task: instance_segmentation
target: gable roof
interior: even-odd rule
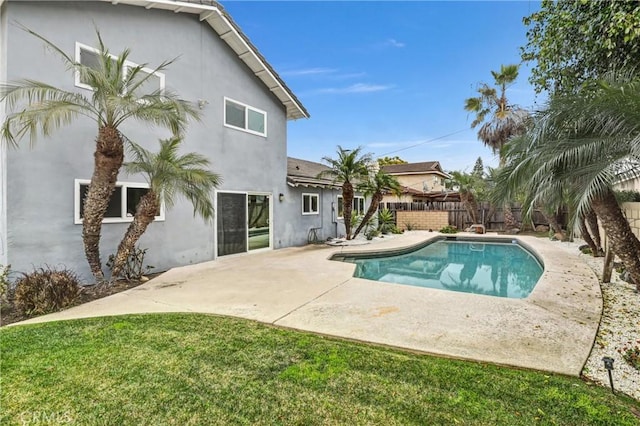
[[[115,5],[120,4],[145,7],[145,9],[157,9],[170,10],[176,13],[186,13],[199,15],[199,21],[206,21],[222,39],[280,101],[285,106],[287,119],[309,118],[309,113],[272,67],[219,3],[212,0],[183,0],[179,1],[169,0],[101,0]]]
[[[329,169],[329,167],[320,163],[289,157],[287,159],[287,185],[294,187],[308,187],[329,188],[340,189],[340,185],[334,183],[332,179],[321,177],[319,179],[318,175],[322,172]]]
[[[409,163],[389,165],[382,166],[382,170],[387,173],[393,175],[400,175],[417,174],[434,173],[448,178],[450,176],[445,172],[443,171],[438,161],[429,161],[427,162]]]

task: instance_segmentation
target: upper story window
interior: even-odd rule
[[[140,200],[149,190],[149,185],[145,183],[118,182],[109,202],[103,223],[109,223],[132,222],[138,204]],[[74,202],[74,224],[81,224],[83,219],[84,201],[88,191],[90,180],[75,179]],[[156,221],[161,221],[165,219],[164,212],[164,206],[161,206],[155,218]]]
[[[310,215],[319,213],[319,194],[308,194],[304,193],[306,194],[302,194],[302,215]]]
[[[160,72],[154,72],[154,70],[149,68],[142,68],[133,80],[132,84],[139,82],[149,76],[136,91],[141,96],[146,94],[150,94],[156,91],[163,91],[165,87],[165,75]],[[76,61],[93,69],[98,69],[100,66],[100,53],[98,49],[76,42]],[[76,72],[75,77],[75,86],[82,88],[91,90],[95,90],[89,83],[83,79],[80,73]],[[126,76],[130,69],[135,68],[138,64],[128,61],[124,65],[123,79]],[[111,55],[113,65],[115,66],[117,58]]]
[[[358,215],[365,215],[365,198],[361,196],[354,196],[352,207],[352,213],[356,213]],[[342,195],[338,195],[338,219],[342,219],[344,215],[344,203]]]
[[[254,134],[267,137],[267,128],[266,124],[267,120],[267,113],[234,100],[225,97],[224,120],[225,126],[248,132]]]

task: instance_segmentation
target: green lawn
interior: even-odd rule
[[[1,329],[0,424],[86,424],[90,425],[307,424],[531,425],[640,425],[640,420],[631,411],[640,412],[640,404],[630,399],[613,395],[607,389],[588,385],[577,379],[541,373],[432,357],[275,328],[249,321],[194,314],[162,314],[99,318]]]

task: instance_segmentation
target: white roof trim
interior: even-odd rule
[[[236,26],[230,21],[222,10],[215,6],[168,0],[101,0],[115,4],[122,4],[145,7],[147,9],[156,9],[171,10],[177,13],[183,12],[199,15],[200,21],[206,21],[239,57],[280,101],[286,108],[287,119],[309,118],[309,116],[305,109],[299,102],[288,88],[282,84],[278,77],[273,74],[270,67],[255,48],[248,44],[245,36],[241,35]],[[4,1],[0,0],[0,5]]]

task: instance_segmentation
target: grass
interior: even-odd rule
[[[1,330],[0,424],[55,424],[66,423],[95,425],[304,424],[553,425],[640,425],[640,419],[631,411],[640,412],[640,404],[574,378],[414,354],[277,328],[250,321],[192,314],[155,314],[87,319],[5,328]]]

